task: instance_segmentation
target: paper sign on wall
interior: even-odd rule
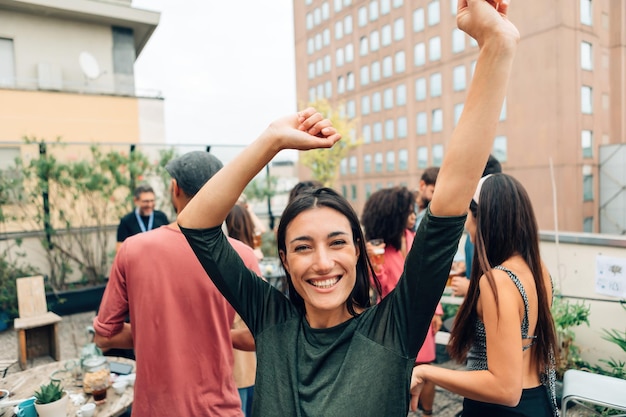
[[[621,298],[626,298],[626,258],[617,258],[599,255],[596,255],[596,271],[595,290],[597,293]]]

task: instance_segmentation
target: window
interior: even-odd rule
[[[593,132],[590,130],[582,130],[581,135],[581,140],[582,154],[583,158],[593,158]]]
[[[396,87],[396,106],[402,106],[406,104],[406,93],[407,95],[406,89],[406,85],[402,84]]]
[[[432,112],[432,122],[431,131],[434,132],[441,132],[443,127],[443,113],[442,109],[433,109]]]
[[[419,8],[413,11],[413,30],[414,32],[418,32],[423,31],[425,26],[424,14],[424,10],[423,8]]]
[[[371,171],[371,169],[372,159],[370,154],[365,154],[364,157],[363,165],[364,173],[370,173]]]
[[[415,83],[415,95],[416,101],[422,101],[426,99],[427,92],[426,91],[426,80],[423,76],[422,78],[418,78]]]
[[[387,119],[384,126],[385,130],[385,139],[388,140],[393,140],[395,136],[395,131],[394,120],[392,119]]]
[[[359,41],[360,48],[359,54],[360,52],[360,56],[364,56],[368,54],[368,39],[366,36],[362,36]]]
[[[361,27],[365,26],[368,22],[367,12],[367,8],[364,6],[358,9],[358,26]]]
[[[342,0],[334,0],[334,11],[337,12],[341,11],[342,9]]]
[[[355,156],[351,156],[349,159],[349,166],[350,174],[356,174],[357,172],[357,157]]]
[[[330,43],[330,39],[331,35],[330,33],[330,29],[326,28],[322,33],[323,40],[323,44],[324,46],[328,46]]]
[[[465,33],[459,29],[455,28],[452,33],[452,52],[455,53],[462,52],[465,48]]]
[[[321,22],[321,11],[319,8],[315,8],[313,12],[314,18],[314,23],[315,25],[319,25]]]
[[[375,172],[382,172],[383,158],[383,156],[381,152],[377,152],[376,154],[375,152],[374,158]]]
[[[347,79],[346,88],[349,92],[350,91],[354,90],[355,86],[355,78],[354,73],[350,72],[347,75]]]
[[[398,8],[402,6],[403,6],[403,0],[393,0],[393,6],[394,8]]]
[[[332,82],[329,80],[327,80],[324,85],[325,87],[325,97],[330,98],[332,95],[333,90],[332,87]]]
[[[583,177],[583,201],[593,201],[594,197],[593,188],[593,175],[589,174],[584,174]]]
[[[370,112],[370,97],[367,95],[366,95],[361,98],[361,114],[364,115],[368,115]]]
[[[414,48],[414,65],[417,66],[422,66],[424,65],[426,60],[425,45],[423,42],[419,42],[421,43],[416,44]]]
[[[435,73],[430,76],[430,93],[431,97],[440,97],[442,94],[442,77],[441,73]]]
[[[436,61],[440,59],[441,59],[441,38],[437,36],[438,37],[434,37],[429,40],[429,60],[432,61]]]
[[[443,153],[444,155],[443,149],[443,145],[439,144],[435,145],[433,145],[432,150],[433,165],[436,166],[441,166],[443,159]]]
[[[417,148],[417,164],[418,168],[426,168],[428,165],[428,148],[425,146],[421,146]]]
[[[349,119],[352,119],[356,117],[356,104],[355,100],[349,100],[346,104],[346,114]]]
[[[397,41],[402,40],[404,37],[404,18],[400,18],[394,21],[394,40]]]
[[[339,94],[343,94],[345,91],[345,80],[343,76],[339,76],[337,82],[337,93]]]
[[[408,129],[407,118],[403,116],[397,119],[397,137],[400,139],[406,138],[408,133],[407,131]]]
[[[307,54],[310,55],[314,53],[315,51],[315,47],[314,40],[313,38],[309,38],[307,41]]]
[[[425,135],[427,132],[427,116],[426,112],[418,112],[416,118],[416,133],[419,135]]]
[[[394,151],[388,151],[386,154],[386,171],[391,172],[395,171],[395,155]]]
[[[351,198],[353,201],[357,200],[357,194],[358,196],[357,190],[357,186],[353,184],[352,186],[351,184]]]
[[[328,2],[324,2],[323,4],[322,2],[322,20],[328,20],[329,16],[329,11],[330,11]]]
[[[592,0],[580,0],[580,22],[585,25],[592,26],[593,19],[592,18]]]
[[[323,45],[323,42],[322,35],[319,33],[315,35],[315,50],[317,51],[321,49]]]
[[[400,149],[398,152],[398,170],[401,171],[406,171],[408,168],[408,151],[405,149]]]
[[[371,133],[371,126],[369,125],[364,125],[362,129],[362,134],[364,143],[370,143],[371,141],[372,134]]]
[[[594,218],[592,217],[585,217],[583,221],[583,232],[588,233],[593,233],[593,228]]]
[[[379,61],[374,61],[371,65],[371,76],[372,82],[376,82],[380,80],[381,76],[380,64]]]
[[[366,201],[370,197],[372,193],[372,189],[371,184],[367,183],[366,185],[365,183],[365,195]]]
[[[379,32],[377,30],[370,32],[370,49],[371,51],[375,51],[379,50],[380,46],[380,39]]]
[[[374,142],[380,142],[382,141],[383,133],[383,129],[382,124],[381,122],[378,122],[374,123],[373,128]]]
[[[593,61],[592,48],[592,44],[587,42],[581,42],[581,47],[580,51],[581,57],[581,69],[590,71],[593,70]]]
[[[353,62],[354,58],[354,49],[352,44],[350,43],[345,46],[345,61],[348,63]]]
[[[502,163],[506,162],[508,159],[507,144],[507,140],[506,136],[496,136],[494,140],[493,148],[492,153],[495,158]]]
[[[326,73],[330,72],[332,64],[331,61],[331,56],[327,54],[327,55],[324,56],[324,72]]]
[[[381,0],[380,3],[380,11],[381,15],[385,15],[389,14],[390,10],[390,0]]]
[[[322,98],[324,98],[324,88],[323,84],[319,84],[316,89],[317,89],[317,94],[316,92],[317,97]]]
[[[437,25],[440,21],[440,7],[439,0],[432,0],[428,5],[428,22],[429,26]]]
[[[383,47],[385,46],[389,46],[391,43],[391,27],[388,23],[387,25],[384,25],[381,29],[381,42]]]
[[[372,109],[374,113],[380,112],[381,110],[381,96],[380,92],[374,92],[372,96]]]
[[[393,89],[391,88],[386,88],[383,92],[383,105],[384,109],[389,109],[393,108]]]
[[[341,188],[342,196],[345,198],[347,198],[347,187],[346,185],[342,185]]]
[[[306,29],[308,30],[312,29],[314,25],[312,13],[307,13],[306,16]]]
[[[453,68],[453,87],[454,91],[463,91],[466,87],[466,70],[464,65],[460,65]]]
[[[336,56],[336,66],[339,67],[343,66],[344,64],[344,52],[343,48],[338,48],[340,49],[337,49],[335,54]]]
[[[312,102],[316,101],[316,95],[315,88],[310,88],[308,92],[309,100],[309,102]]]
[[[503,101],[503,103],[500,114],[499,121],[503,121],[506,120],[507,116],[507,103],[506,96]]]
[[[582,113],[587,114],[593,114],[592,87],[588,86],[582,86],[581,91],[581,109]]]
[[[320,59],[316,60],[316,75],[320,76],[321,75],[322,75],[324,71],[323,61],[320,57]]]
[[[351,15],[349,15],[344,18],[344,34],[346,34],[347,35],[352,33],[353,31],[353,20]]]
[[[360,72],[360,85],[364,86],[368,84],[369,82],[369,68],[366,64],[366,66],[361,67]]]
[[[464,103],[458,103],[454,105],[454,126],[456,126],[457,125],[462,113],[464,107]]]
[[[345,176],[343,175],[347,175],[347,165],[348,163],[347,158],[342,158],[340,161],[340,175]]]
[[[369,19],[370,21],[374,21],[378,19],[379,14],[378,1],[376,0],[371,0],[369,6]]]
[[[311,63],[308,64],[308,79],[313,79],[315,76],[315,64],[311,62]]]
[[[343,22],[341,21],[337,21],[335,24],[335,39],[337,39],[338,40],[343,38]]]
[[[382,68],[383,66],[383,77],[386,78],[391,76],[393,72],[393,65],[391,56],[387,56],[383,58]]]
[[[395,72],[398,73],[404,73],[406,69],[405,58],[405,52],[403,51],[398,51],[395,55],[394,59],[395,61]]]

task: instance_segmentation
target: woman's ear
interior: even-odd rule
[[[280,249],[279,254],[283,267],[287,273],[289,273],[289,269],[285,252],[282,249],[281,251]]]

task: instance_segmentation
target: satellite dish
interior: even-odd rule
[[[98,63],[94,56],[88,52],[82,51],[79,56],[79,64],[84,75],[89,79],[95,80],[101,75],[100,68]]]

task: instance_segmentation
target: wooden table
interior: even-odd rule
[[[60,378],[64,389],[71,395],[83,393],[82,387],[75,384],[69,372],[65,372],[66,361],[59,361],[39,366],[20,372],[8,375],[0,381],[0,388],[11,391],[10,401],[30,398],[41,384],[49,382],[52,374],[56,371],[55,378]],[[109,387],[105,404],[97,405],[95,417],[117,417],[124,413],[128,407],[132,405],[134,389],[130,384],[121,396],[114,392],[113,388]],[[70,398],[68,402],[67,416],[74,417],[79,406],[74,405]],[[13,417],[13,406],[0,409],[0,417]],[[107,357],[109,361],[115,361],[135,365],[135,361],[119,357]],[[94,401],[91,395],[83,394],[89,403]]]

